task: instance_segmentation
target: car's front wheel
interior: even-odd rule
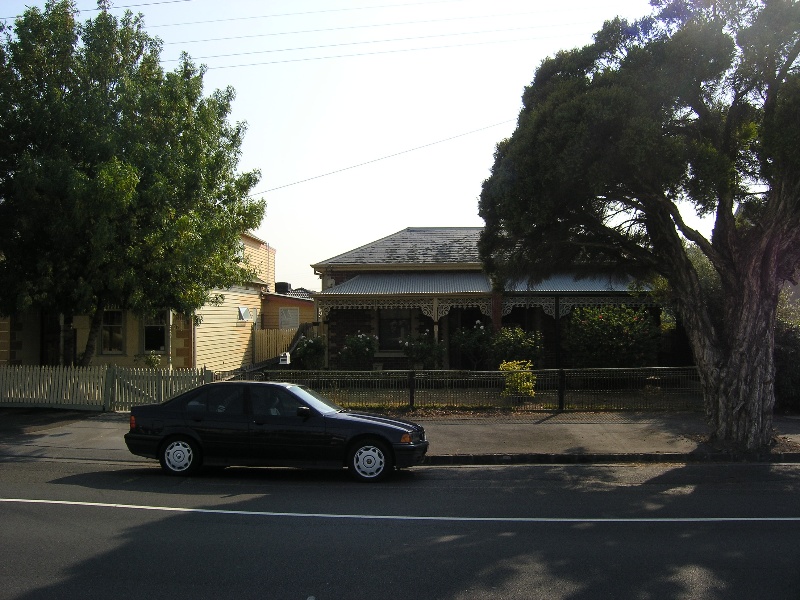
[[[162,468],[168,473],[172,475],[191,475],[197,472],[201,465],[201,459],[198,447],[194,441],[187,437],[177,437],[167,440],[162,446],[159,455],[159,460]]]
[[[349,471],[354,478],[360,481],[379,481],[388,476],[392,468],[392,460],[390,452],[385,443],[374,439],[368,439],[354,445],[349,455],[348,466]]]

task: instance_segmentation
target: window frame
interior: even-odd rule
[[[142,318],[142,337],[141,344],[143,352],[153,352],[161,355],[165,355],[169,352],[170,344],[170,324],[169,311],[165,309],[156,312],[154,316],[147,316]],[[160,349],[148,348],[148,329],[153,329],[156,328],[163,328],[163,347]],[[148,322],[159,317],[163,318],[163,322],[159,324],[152,324]]]
[[[114,355],[119,356],[125,354],[126,327],[125,329],[126,315],[122,309],[104,309],[102,318],[99,349],[101,355]],[[119,322],[111,323],[107,322],[107,317],[113,314],[119,315]],[[119,339],[119,349],[112,348],[109,342],[115,339]],[[118,329],[117,337],[113,332]]]

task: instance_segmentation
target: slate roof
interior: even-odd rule
[[[364,273],[323,291],[313,293],[314,297],[398,295],[409,294],[491,294],[491,284],[488,277],[482,272],[478,252],[478,241],[482,227],[410,227],[396,233],[311,266],[318,270],[328,267],[353,267],[362,270],[383,270],[383,273]],[[510,286],[505,293],[548,294],[623,294],[629,292],[632,279],[599,274],[580,278],[568,272],[551,276],[535,284],[522,281]]]
[[[396,233],[313,265],[314,268],[330,266],[371,265],[389,266],[396,265],[457,265],[462,268],[467,264],[480,268],[477,244],[482,227],[410,227]]]

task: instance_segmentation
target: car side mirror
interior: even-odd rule
[[[306,420],[310,418],[312,414],[310,407],[304,406],[298,406],[296,415]]]

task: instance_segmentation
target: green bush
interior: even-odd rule
[[[378,337],[359,332],[355,335],[346,336],[344,344],[339,354],[340,367],[347,370],[371,370],[373,360],[378,344]]]
[[[428,329],[415,338],[410,338],[401,342],[401,346],[405,355],[409,360],[409,366],[413,368],[416,365],[422,365],[422,368],[431,369],[441,366],[444,345],[436,342]]]
[[[477,370],[481,367],[485,367],[491,351],[492,334],[490,329],[478,320],[472,328],[461,328],[457,330],[452,334],[450,342],[452,347],[457,350],[473,370]]]
[[[291,361],[294,368],[310,370],[316,370],[321,369],[324,363],[325,349],[325,340],[321,337],[310,337],[302,336],[291,353]]]
[[[569,321],[564,346],[572,359],[574,368],[617,368],[654,366],[658,364],[658,352],[660,332],[657,324],[645,307],[633,308],[622,305],[611,305],[598,308],[590,307],[579,308],[574,311]]]
[[[800,303],[791,299],[788,294],[783,293],[779,302],[775,336],[774,360],[775,364],[775,391],[776,411],[783,412],[800,412],[800,365]]]
[[[510,361],[527,361],[534,365],[539,363],[543,350],[543,342],[541,332],[526,332],[519,326],[514,327],[504,327],[494,334],[491,341],[491,353],[494,364],[498,364]]]
[[[531,362],[526,360],[520,360],[516,361],[505,361],[500,364],[499,370],[506,373],[505,378],[505,387],[501,393],[501,397],[513,399],[520,402],[535,395],[535,388],[536,376],[530,371],[533,367]]]

